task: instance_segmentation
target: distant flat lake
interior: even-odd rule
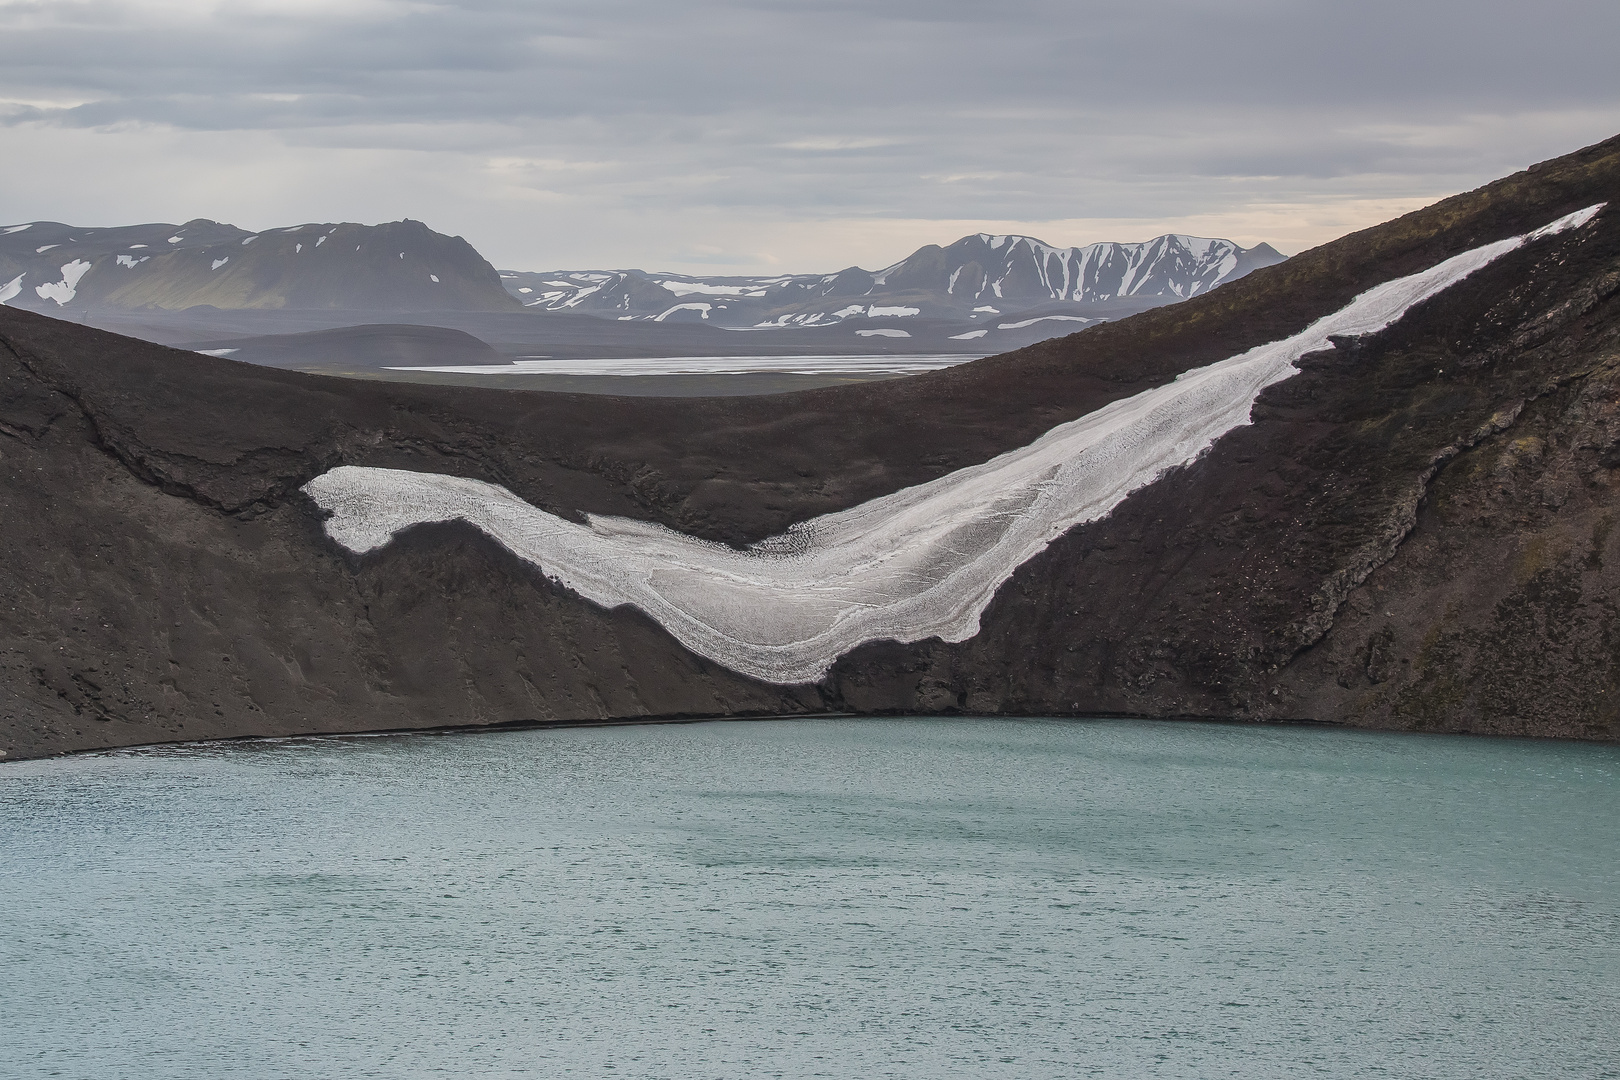
[[[570,358],[520,357],[504,365],[414,366],[388,367],[383,370],[484,375],[618,376],[622,377],[687,375],[789,374],[794,375],[906,375],[943,369],[979,359],[981,354],[782,355],[776,353],[760,355],[643,357],[576,357]]]
[[[0,766],[0,1076],[114,1078],[911,1077],[1620,1077],[1620,751],[1613,747],[1282,728],[1119,722],[895,720],[767,722],[273,742],[126,753]]]

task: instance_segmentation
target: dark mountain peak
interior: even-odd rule
[[[507,295],[494,268],[464,239],[434,232],[423,221],[405,220],[371,226],[354,223],[309,223],[254,232],[199,217],[181,225],[157,224],[84,230],[58,224],[0,229],[0,302],[48,311],[182,310],[206,306],[219,309],[334,309],[364,311],[513,311],[520,306]]]
[[[946,291],[951,265],[944,248],[937,245],[925,245],[917,250],[905,260],[886,269],[873,276],[874,287],[883,286],[889,291],[927,290],[932,291]]]

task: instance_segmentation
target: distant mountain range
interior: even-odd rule
[[[208,307],[225,310],[282,309],[388,312],[517,310],[520,306],[503,290],[496,270],[464,239],[436,233],[421,222],[408,220],[369,226],[347,223],[306,224],[256,233],[200,218],[181,225],[154,224],[92,229],[47,221],[0,227],[0,303],[55,314],[104,310],[171,312]]]
[[[978,354],[1004,351],[1199,295],[1285,258],[1266,244],[1246,249],[1228,240],[1170,234],[1148,241],[1058,248],[1026,236],[974,234],[943,247],[930,244],[878,272],[853,267],[831,274],[717,277],[624,270],[498,271],[461,237],[446,236],[412,219],[378,225],[311,223],[256,232],[200,218],[186,223],[87,228],[48,221],[0,227],[0,302],[167,343],[233,350],[235,358],[292,362],[265,337],[406,322],[466,331],[514,356],[730,355],[736,352]],[[385,339],[304,336],[287,342],[310,362],[342,362],[343,371]]]
[[[1031,313],[1089,321],[1097,314],[1069,311],[1123,303],[1134,309],[1189,298],[1285,258],[1267,244],[1245,249],[1230,241],[1170,234],[1142,243],[1104,243],[1061,249],[1026,236],[974,234],[945,247],[928,245],[881,271],[852,267],[833,274],[721,277],[617,271],[497,272],[469,243],[410,220],[367,226],[349,223],[306,224],[255,232],[200,218],[186,223],[92,228],[45,221],[0,227],[0,303],[54,313],[92,309],[175,311],[204,307],[226,310],[480,311],[519,310],[580,314],[625,321],[692,322],[740,328],[810,328],[859,319],[908,318],[972,320]]]
[[[1020,314],[1040,320],[1090,322],[1104,316],[1100,306],[1142,308],[1189,298],[1286,258],[1267,244],[1245,249],[1228,240],[1169,234],[1141,243],[1103,243],[1059,249],[1029,236],[978,234],[963,237],[947,247],[927,245],[896,264],[875,272],[853,267],[834,274],[761,277],[701,277],[630,270],[609,271],[501,272],[507,291],[529,307],[549,312],[573,312],[627,321],[707,322],[728,327],[761,329],[836,325],[852,319],[924,318],[1016,323]]]

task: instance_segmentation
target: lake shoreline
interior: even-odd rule
[[[238,736],[175,740],[84,748],[56,753],[0,757],[0,766],[29,762],[199,748],[405,736],[475,736],[527,731],[698,725],[730,722],[749,723],[837,720],[888,721],[965,720],[989,723],[1026,721],[1075,722],[1144,722],[1169,725],[1200,724],[1242,728],[1313,728],[1407,736],[1460,737],[1472,740],[1500,740],[1538,744],[1578,744],[1614,746],[1614,740],[1530,734],[1506,734],[1466,731],[1422,731],[1405,728],[1364,727],[1331,720],[1307,718],[1264,718],[1195,714],[1166,716],[1110,712],[1039,715],[1021,714],[985,714],[956,711],[932,713],[898,712],[876,713],[834,712],[802,713],[672,715],[564,720],[528,720],[483,724],[464,724],[417,728],[401,727],[288,734],[246,734]]]

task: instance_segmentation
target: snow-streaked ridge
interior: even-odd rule
[[[1330,337],[1378,332],[1417,304],[1533,239],[1580,226],[1596,215],[1601,204],[1563,217],[1541,229],[1466,252],[1416,274],[1375,286],[1299,333],[1179,376],[1176,381],[1115,402],[1048,432],[1029,445],[929,482],[793,526],[785,533],[741,551],[628,518],[591,516],[581,525],[541,511],[496,484],[435,474],[345,466],[320,475],[303,489],[330,514],[327,533],[350,551],[371,552],[411,525],[460,519],[473,524],[556,581],[603,607],[631,604],[650,615],[689,650],[745,675],[782,685],[818,680],[842,654],[867,641],[965,640],[977,633],[982,612],[1014,570],[1076,524],[1096,520],[1168,469],[1191,462],[1223,434],[1248,422],[1251,405],[1264,388],[1292,376],[1299,357],[1330,346]]]
[[[1029,236],[980,234],[966,236],[943,248],[926,247],[876,272],[852,267],[834,274],[720,278],[625,270],[612,271],[500,272],[507,291],[528,306],[546,311],[573,311],[624,320],[655,320],[677,302],[703,299],[714,304],[711,317],[718,325],[767,329],[827,327],[851,318],[881,317],[885,308],[910,305],[928,317],[962,317],[966,309],[986,299],[1031,305],[1188,299],[1282,257],[1267,247],[1246,249],[1229,240],[1167,234],[1137,243],[1100,242],[1081,247],[1056,247]],[[846,306],[855,298],[865,299],[860,306]]]

